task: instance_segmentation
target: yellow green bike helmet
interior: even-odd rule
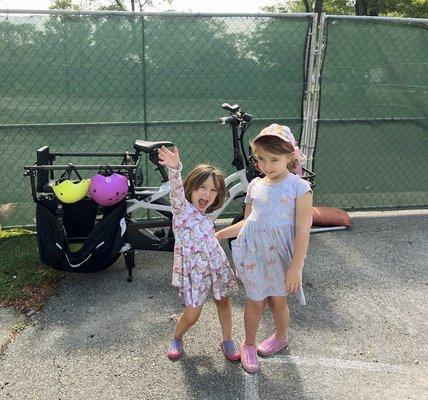
[[[89,179],[83,179],[78,182],[74,182],[68,179],[53,186],[53,190],[57,198],[64,203],[74,203],[84,198],[88,192],[91,180]]]

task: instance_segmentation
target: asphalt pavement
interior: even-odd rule
[[[303,277],[307,304],[304,308],[291,298],[290,346],[279,354],[261,359],[261,371],[253,376],[244,372],[240,364],[227,361],[220,351],[220,328],[212,301],[207,302],[199,322],[185,337],[185,354],[180,360],[172,362],[165,356],[174,326],[173,316],[181,311],[176,288],[170,285],[172,253],[138,252],[133,283],[126,282],[127,272],[122,258],[106,271],[94,274],[71,274],[57,294],[48,300],[42,310],[26,318],[9,310],[1,310],[2,327],[0,333],[3,349],[0,355],[0,399],[59,399],[64,400],[91,399],[181,399],[219,400],[330,399],[410,399],[425,400],[428,396],[427,318],[428,210],[412,211],[353,213],[351,230],[312,234]],[[233,295],[234,335],[238,342],[243,338],[243,319],[244,293],[241,286],[239,291]],[[259,332],[259,338],[263,339],[273,332],[273,323],[266,311]],[[17,331],[17,324],[22,328],[12,341],[7,331]]]

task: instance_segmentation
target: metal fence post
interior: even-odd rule
[[[316,79],[315,72],[315,59],[317,36],[317,15],[312,19],[311,30],[309,36],[310,45],[309,52],[309,58],[307,74],[307,83],[306,90],[304,94],[303,105],[303,124],[302,133],[300,141],[300,146],[303,153],[308,156],[305,162],[305,167],[310,169],[309,165],[313,159],[309,157],[310,147],[310,143],[312,120],[312,115],[311,115],[313,99],[315,79]]]
[[[316,142],[318,117],[320,96],[321,70],[325,46],[324,25],[325,27],[325,14],[321,13],[319,21],[314,19],[313,24],[312,39],[309,63],[308,78],[309,82],[308,87],[306,105],[304,109],[304,125],[301,142],[302,151],[307,157],[305,164],[306,169],[313,170],[314,153]]]

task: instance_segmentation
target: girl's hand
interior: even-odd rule
[[[302,272],[301,268],[296,268],[290,265],[285,275],[285,287],[286,291],[290,294],[294,294],[298,292],[302,286]]]
[[[178,169],[180,164],[180,161],[179,152],[177,148],[178,147],[174,147],[174,151],[172,152],[169,150],[164,146],[160,147],[158,151],[159,164],[164,165],[170,168],[174,169]]]

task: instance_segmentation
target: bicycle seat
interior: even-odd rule
[[[134,143],[133,147],[135,150],[142,151],[146,153],[150,153],[155,150],[161,147],[162,146],[173,146],[173,143],[168,141],[151,142],[151,141],[136,140]]]

